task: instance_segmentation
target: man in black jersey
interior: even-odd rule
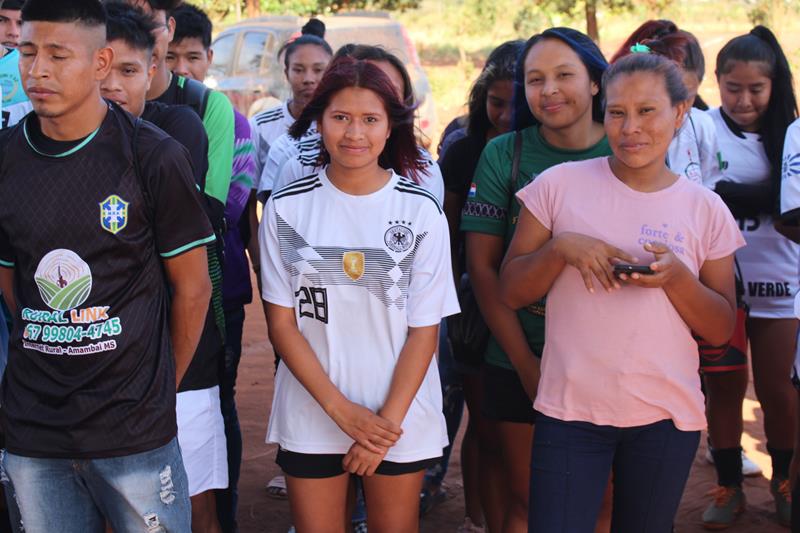
[[[0,133],[0,287],[14,314],[9,360],[0,391],[7,452],[2,457],[2,482],[13,486],[26,532],[103,533],[107,521],[115,531],[190,531],[190,514],[187,481],[176,439],[175,390],[190,363],[201,332],[210,291],[204,245],[215,238],[199,201],[186,149],[147,122],[136,125],[130,114],[101,98],[99,86],[111,68],[113,52],[105,45],[105,12],[98,0],[28,0],[22,11],[21,74],[35,111],[17,126]]]
[[[222,340],[217,334],[212,315],[208,315],[204,336],[180,387],[177,402],[178,438],[187,475],[192,506],[192,532],[197,533],[215,533],[219,531],[213,489],[225,488],[228,483],[223,416],[219,407],[220,395],[217,385],[223,350]],[[202,188],[207,166],[206,160],[207,138],[200,117],[187,106],[168,106],[162,103],[145,100],[155,66],[152,59],[155,42],[153,35],[153,21],[142,10],[123,2],[107,2],[106,6],[107,14],[107,38],[114,55],[111,72],[101,84],[101,93],[135,115],[154,123],[186,147],[192,155],[198,187]]]

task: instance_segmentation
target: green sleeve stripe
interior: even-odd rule
[[[247,154],[255,154],[255,148],[251,142],[247,142],[242,144],[235,148],[234,157],[241,157]]]
[[[208,170],[206,176],[205,193],[225,205],[230,184],[234,153],[234,131],[235,119],[232,105],[225,95],[213,90],[209,95],[203,123],[209,140],[208,157]]]
[[[169,252],[162,253],[159,255],[163,258],[169,258],[174,257],[199,246],[203,245],[208,244],[215,241],[217,239],[213,234],[206,238],[197,240],[187,244]]]
[[[0,266],[6,267],[9,268],[14,268],[15,264],[13,262],[9,262],[2,260],[0,260]]]

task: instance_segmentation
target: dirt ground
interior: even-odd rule
[[[237,401],[244,442],[244,450],[241,479],[239,485],[239,524],[241,533],[285,533],[291,525],[288,502],[268,498],[265,488],[267,481],[280,472],[274,461],[276,446],[264,444],[264,439],[273,389],[273,354],[267,338],[263,312],[259,305],[248,306],[243,343],[243,354],[238,378]],[[764,469],[764,477],[747,479],[744,486],[749,508],[730,531],[768,533],[789,531],[775,523],[774,505],[769,490],[770,463],[763,432],[763,418],[760,408],[751,391],[744,408],[745,430],[743,445],[749,457]],[[705,462],[705,438],[703,438],[678,515],[675,531],[681,533],[704,531],[700,524],[700,516],[709,500],[706,494],[713,487],[715,479],[713,467]],[[453,533],[463,520],[463,497],[461,493],[461,473],[458,450],[461,438],[460,432],[445,483],[448,491],[448,499],[424,518],[421,529],[423,533]]]

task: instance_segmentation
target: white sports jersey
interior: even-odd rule
[[[689,111],[682,125],[670,145],[667,154],[667,164],[672,171],[686,177],[692,181],[712,187],[721,177],[717,156],[719,150],[717,144],[714,122],[706,113],[694,109]]]
[[[316,122],[312,122],[308,129],[299,140],[285,133],[276,138],[271,145],[267,155],[266,161],[261,172],[257,190],[258,197],[262,200],[272,191],[281,188],[275,185],[286,163],[298,157],[310,171],[304,175],[310,175],[315,168],[316,160],[319,154],[320,138],[316,128]]]
[[[745,283],[745,300],[751,307],[751,316],[759,318],[790,318],[794,316],[794,298],[798,288],[798,264],[800,260],[800,247],[777,232],[774,227],[774,217],[764,214],[755,219],[739,219],[738,223],[748,245],[736,253]],[[758,134],[732,131],[717,108],[709,112],[717,131],[717,139],[720,150],[720,166],[724,179],[737,183],[750,184],[764,183],[770,181],[770,165]]]
[[[381,408],[387,396],[397,360],[407,338],[408,328],[438,325],[443,317],[459,312],[450,263],[448,227],[439,203],[431,194],[408,179],[393,174],[385,186],[371,195],[351,196],[334,187],[323,169],[274,193],[266,205],[259,233],[262,261],[263,300],[294,309],[298,327],[333,383],[348,399],[375,411]],[[279,443],[282,448],[298,453],[345,454],[354,442],[329,417],[283,363],[278,367],[267,441]],[[403,435],[385,457],[390,462],[412,462],[440,456],[447,439],[437,362],[433,360],[402,424]]]
[[[19,122],[28,114],[33,110],[31,102],[26,100],[26,101],[4,106],[2,110],[2,124],[0,128],[7,128],[15,125]]]
[[[800,215],[800,119],[796,119],[788,128],[786,134],[783,153],[782,170],[781,197],[781,214],[786,215],[798,209],[798,212],[793,215]]]
[[[274,190],[278,190],[287,185],[318,171],[317,163],[321,147],[321,136],[315,128],[312,133],[311,129],[299,141],[291,142],[293,139],[286,134],[286,140],[282,139],[276,141],[277,148],[274,154],[269,154],[270,168],[269,172]],[[444,201],[444,183],[440,168],[428,152],[424,148],[418,147],[421,156],[425,164],[425,169],[420,175],[420,185],[434,195],[441,205]]]
[[[293,123],[294,119],[289,111],[288,101],[276,106],[255,115],[250,119],[251,135],[255,151],[256,169],[256,175],[260,177],[263,172],[271,146],[277,138],[285,134]],[[259,179],[254,183],[254,188],[257,188]]]

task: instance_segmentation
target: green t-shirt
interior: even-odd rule
[[[510,243],[519,217],[520,205],[512,196],[511,171],[514,147],[514,132],[497,137],[488,143],[482,153],[462,215],[461,230],[465,232],[474,232],[502,236],[506,249]],[[516,192],[532,181],[542,172],[551,167],[564,162],[582,160],[611,155],[611,150],[605,137],[587,150],[568,150],[556,148],[548,144],[541,135],[538,126],[532,126],[522,131],[523,138]],[[545,318],[523,309],[517,313],[530,346],[535,354],[541,358],[544,343],[544,324]],[[511,363],[497,341],[491,336],[485,357],[487,363],[513,370]]]

